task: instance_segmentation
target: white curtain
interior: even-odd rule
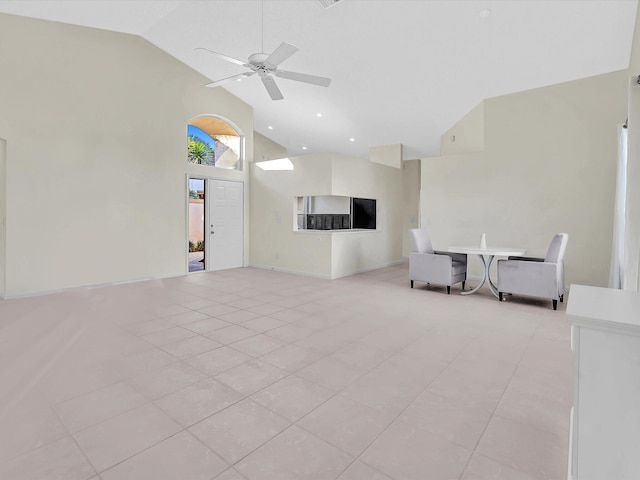
[[[627,180],[626,176],[627,168],[627,129],[624,127],[619,127],[619,134],[616,191],[614,211],[614,222],[612,252],[610,270],[609,287],[619,289],[622,287],[624,275],[624,252],[625,218],[626,190]]]

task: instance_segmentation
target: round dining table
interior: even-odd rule
[[[497,297],[499,297],[497,288],[491,280],[489,270],[494,257],[522,256],[526,253],[525,249],[506,247],[499,247],[495,248],[491,247],[486,248],[467,246],[452,246],[446,250],[453,253],[458,253],[470,255],[477,255],[480,259],[483,265],[483,274],[480,282],[475,288],[461,293],[463,295],[468,295],[477,292],[487,280],[492,293]]]

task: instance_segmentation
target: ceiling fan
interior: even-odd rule
[[[278,69],[280,64],[299,50],[296,46],[283,41],[271,54],[259,53],[254,53],[248,57],[248,62],[244,62],[240,60],[215,52],[205,48],[196,48],[196,50],[202,50],[214,55],[221,59],[250,69],[251,71],[242,73],[206,84],[207,87],[216,87],[228,81],[241,79],[247,77],[258,74],[272,100],[280,100],[284,98],[273,77],[273,76],[325,87],[329,86],[331,79],[329,78],[283,70]]]

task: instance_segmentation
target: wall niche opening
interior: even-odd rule
[[[376,230],[376,215],[377,203],[375,199],[330,195],[322,195],[320,196],[306,196],[298,197],[294,200],[296,215],[295,230]]]

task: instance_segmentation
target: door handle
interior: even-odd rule
[[[212,231],[209,233],[213,234],[216,232]]]

